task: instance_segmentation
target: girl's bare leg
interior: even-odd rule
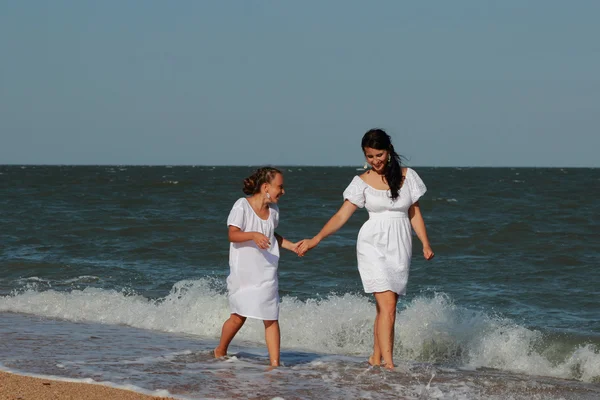
[[[237,333],[244,324],[247,318],[234,313],[232,313],[227,321],[223,324],[220,342],[217,348],[214,349],[214,356],[217,358],[227,355],[228,346]]]
[[[265,339],[269,355],[270,365],[273,367],[278,367],[280,364],[280,330],[279,325],[277,320],[264,320],[265,332]]]
[[[373,352],[369,359],[369,364],[373,366],[379,366],[381,363],[381,350],[379,346],[378,333],[378,327],[380,311],[379,303],[376,303],[376,308],[377,312],[376,317],[374,323],[374,341]]]
[[[375,298],[379,308],[377,332],[378,344],[385,364],[385,368],[390,369],[394,369],[393,356],[394,334],[394,330],[396,314],[396,306],[398,298],[397,294],[391,291],[387,291],[385,292],[375,293]]]

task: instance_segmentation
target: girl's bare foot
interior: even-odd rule
[[[216,348],[213,350],[213,354],[215,358],[220,358],[226,356],[227,353],[225,352],[220,351],[218,348]]]
[[[372,366],[380,366],[381,364],[381,359],[377,360],[375,358],[372,354],[369,358],[368,363]]]

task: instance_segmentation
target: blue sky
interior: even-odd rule
[[[363,161],[359,138],[372,126],[389,130],[398,151],[414,166],[599,166],[600,131],[600,1],[433,1],[429,2],[324,0],[318,1],[59,1],[47,2],[6,0],[0,4],[0,164],[63,164],[360,165]]]

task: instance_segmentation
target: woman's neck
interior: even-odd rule
[[[385,168],[380,172],[376,171],[372,169],[369,170],[369,172],[373,172],[381,177],[385,178],[385,175],[387,171],[387,167]]]

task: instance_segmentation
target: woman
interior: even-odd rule
[[[359,232],[357,242],[357,253],[358,267],[365,292],[374,294],[377,312],[374,324],[374,344],[373,353],[368,360],[371,365],[381,365],[382,359],[386,368],[393,369],[394,328],[398,295],[405,295],[412,253],[412,244],[411,225],[422,243],[424,256],[427,261],[434,257],[427,235],[418,200],[426,191],[426,186],[414,170],[401,167],[399,155],[395,151],[388,134],[380,129],[372,129],[363,136],[361,145],[367,162],[372,169],[354,178],[343,194],[344,204],[315,237],[301,241],[297,246],[297,253],[302,256],[326,237],[336,232],[345,224],[358,207],[366,207],[369,213],[369,218]]]

